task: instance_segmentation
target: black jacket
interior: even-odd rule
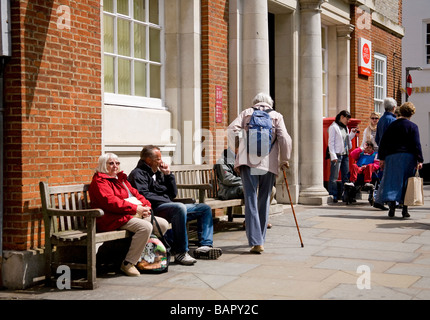
[[[234,166],[235,154],[229,149],[225,149],[221,157],[214,166],[218,182],[219,189],[218,190],[218,197],[223,200],[243,198],[243,187],[241,178],[234,170]]]
[[[155,181],[153,177],[154,173],[152,170],[143,160],[139,160],[136,168],[132,170],[128,177],[128,180],[132,186],[138,190],[146,199],[150,201],[153,209],[156,209],[160,204],[172,202],[172,199],[176,198],[178,192],[174,174],[165,175],[158,170],[155,174]]]

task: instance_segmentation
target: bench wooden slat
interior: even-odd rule
[[[69,230],[71,231],[66,231],[52,234],[52,237],[56,239],[56,240],[70,242],[80,241],[87,238],[87,234],[86,230]]]
[[[102,232],[96,233],[96,243],[98,243],[115,240],[127,238],[131,236],[131,234],[129,231],[125,230],[115,230],[117,231]]]
[[[83,263],[75,263],[71,262],[67,265],[72,269],[81,270],[85,270],[87,267],[87,265]],[[86,287],[86,280],[77,280],[73,281],[73,283],[74,285]],[[63,264],[53,263],[52,262],[52,266],[55,270],[56,269]]]
[[[59,241],[72,242],[81,241],[87,239],[87,235],[86,228],[82,230],[73,230],[56,233],[51,236]],[[96,243],[100,243],[114,240],[123,239],[130,236],[129,232],[125,230],[119,230],[115,231],[105,232],[96,233]]]
[[[223,200],[207,198],[205,202],[207,204],[213,209],[218,209],[222,208],[231,207],[242,206],[243,204],[243,200],[241,199],[237,199]]]
[[[238,199],[224,200],[218,199],[218,184],[215,170],[212,165],[172,165],[170,169],[175,176],[178,189],[178,198],[191,198],[198,199],[200,203],[206,203],[213,209],[218,209],[227,208],[227,213],[230,222],[233,218],[232,208],[238,206],[242,206],[244,203],[243,199]],[[244,215],[237,215],[242,217]]]

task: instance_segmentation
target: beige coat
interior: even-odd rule
[[[246,137],[246,130],[254,109],[252,108],[248,108],[240,113],[240,115],[228,126],[228,136],[230,148],[234,151],[236,137],[239,137],[239,147],[235,162],[235,168],[245,165],[250,167],[272,172],[276,175],[278,174],[280,166],[290,159],[292,147],[292,140],[286,129],[282,114],[275,111],[269,113],[273,123],[272,138],[275,142],[269,154],[265,156],[261,157],[254,155],[249,155],[247,152]],[[257,106],[262,110],[266,110],[270,108],[266,103],[260,103],[253,107]]]

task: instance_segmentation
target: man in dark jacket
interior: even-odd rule
[[[173,244],[172,249],[175,253],[175,261],[185,265],[192,265],[197,261],[188,254],[188,237],[186,227],[187,220],[188,221],[197,219],[198,228],[199,246],[194,252],[195,258],[210,259],[216,259],[222,254],[222,250],[218,248],[213,248],[213,227],[212,210],[207,204],[186,204],[171,201],[177,196],[177,188],[175,178],[171,173],[168,165],[162,161],[160,149],[158,147],[150,145],[143,148],[140,155],[140,159],[136,167],[130,174],[128,179],[132,186],[138,190],[146,199],[150,201],[155,215],[164,218],[172,224],[173,238]]]
[[[215,171],[217,176],[219,187],[218,193],[218,197],[223,200],[234,199],[244,199],[243,191],[243,187],[242,180],[240,176],[234,169],[235,153],[229,148],[224,150],[221,157],[214,166]]]
[[[375,138],[375,141],[379,147],[379,145],[381,140],[384,133],[390,124],[396,120],[395,111],[397,104],[396,100],[392,98],[387,98],[385,99],[384,100],[384,104],[385,112],[378,122],[377,126],[377,130]]]
[[[383,115],[378,122],[377,127],[377,131],[375,137],[375,141],[379,147],[382,137],[384,133],[390,124],[396,120],[395,110],[397,105],[396,99],[391,98],[384,98],[384,107],[385,111]],[[375,198],[374,207],[383,210],[388,210],[388,208],[384,206],[384,204],[380,202],[379,197],[379,188]]]

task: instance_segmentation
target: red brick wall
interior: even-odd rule
[[[24,250],[43,245],[43,226],[40,211],[40,200],[38,183],[42,180],[52,184],[69,184],[90,182],[98,157],[101,153],[102,112],[101,87],[101,55],[100,0],[55,1],[45,0],[36,1],[26,0],[11,0],[13,58],[8,61],[5,73],[5,141],[4,188],[4,250]],[[60,5],[66,6],[70,11],[70,20],[67,20],[66,11],[56,12]]]
[[[226,144],[223,139],[215,136],[217,129],[225,130],[228,125],[228,32],[228,20],[229,10],[228,8],[229,0],[201,0],[202,12],[201,11],[202,18],[202,128],[211,130],[213,141],[209,149],[204,150],[204,159],[213,164],[219,156],[216,152],[216,144],[222,150]],[[215,102],[216,102],[215,91],[216,86],[221,86],[223,90],[223,114],[221,123],[216,123]]]
[[[387,58],[387,96],[395,98],[401,104],[401,76],[402,72],[401,67],[402,52],[401,47],[402,39],[398,36],[388,32],[372,22],[369,28],[358,28],[362,22],[362,13],[358,7],[352,6],[352,16],[351,23],[357,27],[352,34],[351,45],[351,112],[353,117],[362,120],[360,127],[361,129],[361,135],[368,125],[370,113],[374,110],[374,79],[373,74],[369,77],[358,75],[358,39],[362,37],[372,42],[372,68],[373,70],[374,53],[384,54]],[[399,1],[399,20],[401,24],[402,13],[401,9],[402,1]]]

